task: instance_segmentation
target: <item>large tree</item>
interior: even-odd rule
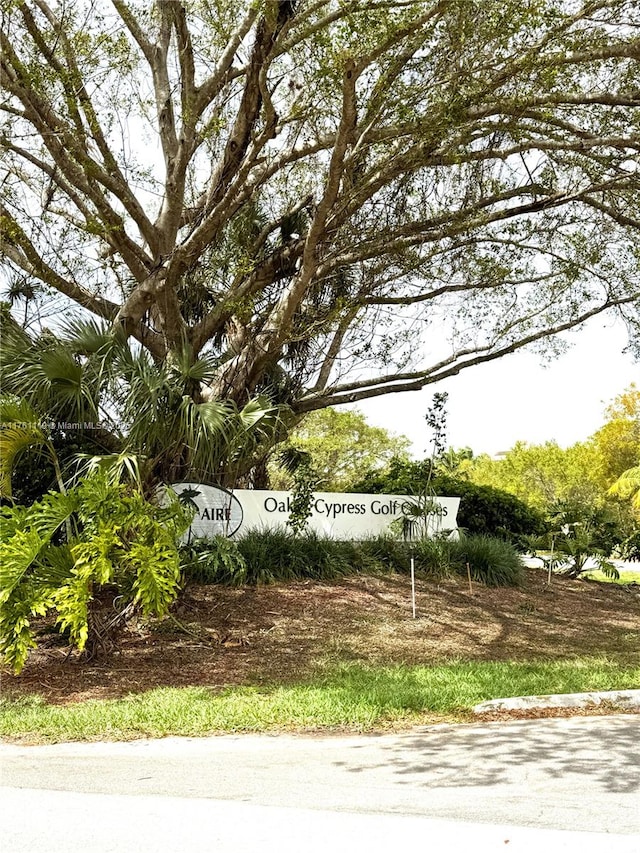
[[[606,485],[609,486],[627,470],[640,465],[640,389],[632,385],[614,399],[605,411],[606,419],[605,423],[592,437],[602,457],[602,464]]]
[[[411,442],[403,435],[398,435],[368,423],[364,415],[359,410],[341,411],[330,407],[323,410],[310,413],[291,433],[288,441],[281,447],[286,456],[289,447],[310,455],[312,464],[318,479],[318,488],[327,491],[343,491],[351,489],[356,479],[360,479],[365,471],[373,471],[383,468],[393,459],[408,461],[408,452]],[[294,478],[284,465],[278,465],[280,456],[276,455],[271,460],[269,477],[272,488],[291,488]]]
[[[513,494],[539,511],[547,513],[557,505],[567,503],[584,506],[600,506],[604,501],[608,485],[603,477],[604,459],[599,449],[593,441],[580,442],[565,450],[552,440],[540,445],[530,445],[520,441],[499,459],[493,459],[486,455],[479,456],[473,462],[469,471],[469,478],[477,484],[491,486]]]
[[[611,503],[610,497],[620,498],[623,502],[634,497],[637,489],[640,460],[640,392],[633,384],[616,398],[605,409],[606,421],[592,436],[565,449],[553,442],[537,445],[518,442],[498,460],[485,455],[475,457],[466,470],[472,482],[502,489],[515,495],[542,512],[547,512],[560,505],[597,509]],[[632,506],[620,506],[623,523],[632,525],[628,511]]]
[[[568,329],[605,310],[619,310],[637,333],[639,294],[640,8],[636,0],[239,0],[137,1],[126,0],[2,0],[1,51],[3,177],[0,182],[1,245],[12,300],[23,299],[22,320],[47,301],[66,311],[79,306],[136,339],[160,365],[177,353],[213,357],[216,369],[192,392],[198,399],[227,399],[240,404],[263,389],[299,413],[395,391],[414,390]]]

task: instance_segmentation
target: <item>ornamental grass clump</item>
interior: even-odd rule
[[[452,565],[458,573],[466,574],[468,564],[473,579],[489,586],[518,586],[522,580],[524,567],[520,556],[512,544],[499,538],[483,535],[462,535],[458,541],[450,541],[449,545]]]
[[[503,540],[487,536],[464,536],[458,541],[441,536],[408,542],[391,536],[380,536],[358,541],[341,541],[310,531],[297,535],[287,528],[281,527],[272,529],[252,529],[235,543],[218,536],[211,540],[201,540],[181,548],[182,569],[185,579],[203,583],[234,585],[245,584],[264,584],[302,580],[330,581],[346,575],[396,572],[401,574],[408,573],[412,556],[418,571],[427,578],[441,579],[456,573],[466,574],[468,562],[474,579],[491,586],[518,585],[523,567],[515,548]]]
[[[298,535],[285,528],[251,530],[240,539],[237,544],[239,551],[246,563],[246,582],[255,584],[304,579],[329,580],[348,574],[354,570],[351,544],[338,541],[311,531]]]

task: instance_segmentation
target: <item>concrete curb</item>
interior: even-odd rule
[[[614,690],[616,691],[595,692],[515,697],[485,701],[473,707],[473,713],[480,714],[496,711],[556,708],[583,708],[607,703],[624,710],[640,710],[640,690]]]

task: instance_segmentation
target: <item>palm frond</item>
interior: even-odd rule
[[[635,466],[623,472],[610,488],[608,493],[612,496],[620,498],[624,500],[631,498],[632,505],[635,509],[640,510],[640,466]]]
[[[239,413],[238,417],[242,428],[236,433],[233,449],[234,456],[255,454],[260,448],[266,445],[271,446],[277,442],[285,430],[285,420],[288,410],[287,406],[274,406],[268,397],[262,395],[247,403]]]
[[[283,449],[277,456],[278,465],[286,472],[292,475],[303,465],[311,463],[311,453],[291,446]]]
[[[208,383],[214,375],[216,366],[215,358],[207,355],[194,359],[192,349],[189,345],[185,345],[172,354],[170,365],[171,379],[184,391],[189,383]]]
[[[10,397],[2,397],[0,401],[0,497],[11,498],[11,478],[16,458],[26,449],[43,444],[46,440],[45,435],[39,424],[40,418],[38,414],[27,401]]]
[[[188,462],[190,466],[202,472],[208,472],[209,476],[216,476],[232,434],[233,424],[234,408],[227,403],[216,401],[209,401],[196,404],[190,397],[184,396],[181,403],[178,419],[175,424],[174,435],[179,445],[184,444],[190,451]]]
[[[88,356],[103,352],[106,349],[111,349],[115,344],[116,337],[110,327],[106,322],[93,319],[87,319],[76,317],[71,317],[62,325],[62,340],[74,353]]]
[[[251,400],[240,410],[239,415],[240,420],[245,428],[250,428],[259,423],[273,425],[274,421],[278,416],[279,411],[278,408],[272,405],[270,399],[265,395],[261,395]]]
[[[207,401],[199,404],[194,404],[193,409],[197,416],[203,429],[212,437],[219,436],[224,438],[228,437],[233,428],[233,421],[236,411],[232,405],[226,402],[214,401]],[[186,403],[186,397],[183,401]]]
[[[80,479],[91,476],[99,472],[105,473],[108,484],[115,484],[127,481],[142,489],[140,466],[140,460],[135,453],[122,452],[118,454],[95,455],[79,454],[77,459],[78,463],[78,469],[74,479]]]
[[[188,343],[170,354],[163,363],[157,363],[145,349],[112,332],[104,323],[71,317],[63,326],[58,336],[48,333],[36,342],[17,329],[11,331],[11,342],[1,373],[7,377],[9,392],[21,393],[34,410],[59,423],[101,422],[105,417],[112,420],[119,435],[114,447],[123,452],[115,456],[88,455],[82,461],[78,473],[109,469],[116,482],[125,477],[137,483],[181,476],[191,468],[203,475],[216,480],[225,466],[246,467],[246,460],[257,456],[283,430],[282,407],[275,406],[264,393],[251,400],[241,409],[234,403],[222,400],[200,401],[200,387],[211,380],[218,365],[210,354],[196,359]],[[29,446],[29,437],[6,434],[18,452],[21,446]]]
[[[28,336],[11,333],[3,340],[2,355],[0,362],[0,379],[4,393],[13,394],[27,400],[37,411],[57,420],[71,422],[95,420],[97,414],[99,391],[86,364],[79,359],[65,341],[57,339],[52,333],[46,332],[38,340],[32,340]]]
[[[82,422],[97,418],[97,389],[88,381],[89,377],[84,365],[80,364],[70,351],[60,346],[43,353],[38,364],[33,366],[32,372],[37,380],[45,379],[51,400],[47,408],[49,413],[54,417],[65,422]]]

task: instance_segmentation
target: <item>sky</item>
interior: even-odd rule
[[[488,453],[493,456],[512,447],[518,440],[536,444],[554,439],[564,448],[587,438],[604,423],[606,406],[633,382],[640,386],[640,363],[623,350],[627,342],[626,329],[622,323],[606,317],[597,317],[566,338],[573,343],[567,352],[546,363],[539,354],[522,351],[487,364],[472,367],[457,376],[417,392],[389,395],[359,403],[356,407],[364,413],[370,423],[407,436],[413,442],[413,455],[419,459],[431,453],[430,436],[424,418],[435,391],[448,391],[447,439],[449,448],[471,447],[475,454]]]

